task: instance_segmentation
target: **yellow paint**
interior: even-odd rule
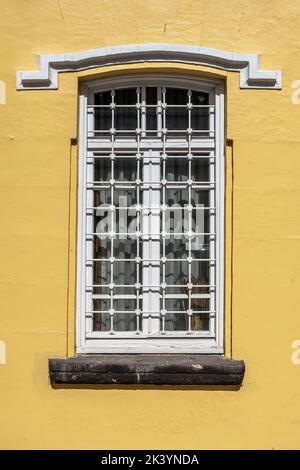
[[[300,418],[300,367],[291,362],[292,342],[300,337],[300,272],[300,183],[300,105],[292,104],[292,82],[300,78],[300,3],[296,0],[244,0],[154,0],[150,2],[139,0],[2,0],[0,26],[0,79],[6,84],[6,104],[0,106],[0,187],[1,209],[0,240],[0,340],[6,343],[6,365],[0,365],[0,448],[11,448],[299,448]],[[47,361],[49,357],[74,354],[75,253],[77,148],[71,145],[71,138],[77,137],[77,94],[79,78],[157,69],[189,73],[211,73],[227,79],[227,137],[233,140],[233,147],[227,146],[226,235],[226,354],[245,359],[247,370],[243,386],[239,391],[204,388],[117,387],[51,388],[48,381]],[[240,90],[238,75],[204,67],[148,64],[121,66],[60,75],[60,89],[56,91],[15,91],[15,74],[16,70],[34,70],[38,53],[60,53],[114,45],[147,42],[165,42],[201,45],[236,52],[262,54],[262,68],[283,70],[283,87],[282,91]]]

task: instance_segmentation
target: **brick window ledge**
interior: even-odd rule
[[[244,361],[231,359],[216,355],[188,354],[100,354],[96,355],[79,356],[68,358],[49,358],[49,372],[51,384],[99,384],[122,385],[220,385],[240,386],[243,380],[245,369]]]

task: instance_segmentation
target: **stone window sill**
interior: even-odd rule
[[[240,386],[243,380],[245,369],[245,363],[241,360],[235,360],[215,355],[187,354],[101,354],[95,355],[78,356],[69,358],[49,358],[49,370],[50,380],[53,385],[64,384],[100,384],[123,385],[223,385]]]

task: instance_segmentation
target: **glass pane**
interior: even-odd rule
[[[137,101],[137,97],[136,88],[125,88],[121,89],[117,89],[115,91],[114,90],[115,94],[114,100],[116,105],[135,105]]]
[[[192,92],[191,101],[193,105],[208,105],[209,103],[209,97],[208,93],[192,90]]]
[[[191,194],[191,203],[193,206],[198,205],[204,205],[205,207],[209,207],[209,191],[207,190],[196,189],[192,189]]]
[[[96,310],[108,311],[110,309],[111,301],[109,298],[106,298],[102,299],[96,299],[92,302],[94,303],[93,309]]]
[[[123,89],[115,90],[115,103],[117,106],[114,113],[114,127],[117,131],[120,130],[135,130],[137,127],[137,111],[135,106],[137,99],[136,88],[129,88]],[[118,108],[118,105],[127,106],[125,105],[130,105],[133,107],[124,107]],[[122,135],[126,136],[126,133],[122,134]]]
[[[105,107],[103,108],[95,108],[94,114],[95,118],[94,129],[97,130],[108,130],[112,127],[111,115],[111,111],[110,107]],[[94,99],[94,104],[96,105],[109,106],[111,102],[111,91],[104,91],[106,92],[96,93]],[[98,135],[104,135],[102,134],[95,134]]]
[[[191,324],[191,329],[194,331],[208,331],[209,329],[209,314],[204,312],[205,313],[195,313],[192,315]]]
[[[189,175],[189,163],[187,159],[185,158],[167,158],[166,162],[165,171],[165,176],[168,181],[185,181],[188,179]]]
[[[203,208],[205,207],[205,206],[201,204],[197,204],[197,207],[191,211],[192,221],[192,231],[199,234],[200,233],[209,233],[209,219],[210,215],[208,210]],[[189,219],[188,211],[184,211],[186,219],[187,223]],[[200,239],[198,236],[198,241],[199,243]],[[204,243],[204,239],[203,238],[202,243]],[[193,240],[194,242],[197,240]]]
[[[108,285],[99,286],[95,285],[97,286],[89,287],[88,291],[92,293],[92,295],[104,295],[108,297],[110,294],[110,290],[108,286]]]
[[[184,231],[188,229],[184,227],[188,224],[183,220],[185,215],[183,210],[179,207],[173,206],[175,207],[171,207],[161,214],[161,220],[162,230],[167,232],[169,234],[176,233],[175,238],[182,238]],[[180,233],[182,235],[176,235]]]
[[[188,324],[186,311],[187,307],[185,299],[180,298],[180,299],[173,298],[171,299],[165,299],[164,307],[167,311],[164,317],[165,321],[164,327],[165,331],[186,331],[188,328]],[[163,300],[161,300],[161,308],[163,308]],[[163,327],[163,323],[161,320],[161,330]]]
[[[102,190],[94,190],[94,206],[97,207],[103,204],[105,204],[108,206],[110,203],[111,205],[111,191],[109,190],[104,189]]]
[[[136,200],[137,194],[136,189],[119,189],[115,188],[114,191],[114,204],[118,207],[129,207],[137,203],[137,198]]]
[[[184,313],[173,313],[167,312],[165,315],[165,331],[186,331],[187,329],[187,315]],[[162,328],[162,321],[161,323],[161,330]]]
[[[126,261],[115,261],[113,264],[113,281],[115,284],[122,285],[131,285],[135,284],[136,280],[136,264],[133,260],[132,262]]]
[[[186,181],[189,177],[189,161],[184,157],[182,158],[178,157],[176,158],[168,157],[166,161],[165,168],[165,176],[168,181]],[[209,163],[208,159],[193,158],[191,164],[191,180],[199,182],[209,182]],[[161,178],[163,178],[163,165],[161,168]]]
[[[103,158],[99,159],[96,159],[94,165],[94,181],[108,181],[112,176],[111,170],[112,164],[111,160],[107,158]]]
[[[104,313],[96,312],[98,313],[94,313],[93,320],[93,330],[96,331],[100,331],[104,332],[106,331],[110,331],[110,314],[108,313]],[[106,300],[105,301],[101,300],[98,300],[94,301],[94,310],[105,310],[111,307],[109,307],[105,304]],[[110,304],[110,299],[109,302]]]
[[[132,240],[129,238],[122,239],[122,234],[121,237],[115,238],[108,237],[100,239],[96,236],[94,243],[94,258],[99,259],[108,259],[112,256],[116,258],[127,259],[134,259],[137,255],[137,240]],[[113,253],[111,252],[113,248]]]
[[[195,285],[208,285],[209,283],[209,262],[194,261],[192,262],[191,273],[191,282]],[[201,287],[197,288],[194,288],[193,292],[191,293],[200,293],[207,292],[207,288],[206,287],[200,288]]]
[[[104,237],[101,239],[96,236],[95,235],[94,244],[94,258],[97,259],[108,259],[111,255],[111,239],[108,237],[104,238]]]
[[[209,236],[197,235],[195,235],[191,240],[191,255],[193,258],[200,259],[207,259],[211,257],[210,253]],[[207,230],[206,226],[203,231]]]
[[[136,294],[136,290],[134,286],[133,285],[129,286],[125,286],[115,285],[113,290],[114,296],[125,295],[134,295]]]
[[[179,205],[183,207],[189,203],[189,192],[187,188],[167,188],[165,191],[165,199],[166,199],[165,203],[170,206],[173,206],[174,204]],[[190,203],[194,206],[198,204],[203,205],[209,207],[209,191],[195,188],[193,188],[191,192],[191,199]],[[162,196],[164,191],[161,191]]]
[[[157,128],[157,107],[156,109],[157,103],[157,87],[147,87],[146,90],[146,106],[153,105],[152,107],[147,107],[146,110],[146,127],[147,131],[152,130],[156,130]],[[152,136],[155,133],[151,133]]]
[[[187,307],[185,300],[186,299],[179,298],[181,299],[172,298],[168,298],[166,299],[165,300],[165,309],[169,311],[180,311],[184,313],[186,311]],[[179,317],[184,318],[183,314]]]
[[[134,181],[137,177],[137,163],[135,159],[133,158],[116,158],[114,162],[114,179],[118,181],[129,181],[134,182]]]
[[[166,91],[166,101],[167,105],[186,105],[188,102],[188,93],[186,89],[174,88],[167,88]]]
[[[165,239],[165,256],[169,259],[176,258],[174,259],[187,258],[188,256],[188,245],[187,240],[185,237],[179,238],[179,239],[173,236],[169,236],[171,237]],[[163,252],[163,243],[162,241],[161,248],[161,252]]]
[[[93,232],[99,234],[96,238],[104,242],[106,238],[108,238],[108,234],[113,228],[113,213],[109,208],[109,204],[99,201],[97,197],[97,201],[94,219],[94,227]],[[103,190],[101,193],[105,193]]]
[[[189,264],[186,260],[178,261],[172,261],[168,259],[168,260],[165,264],[166,277],[165,282],[169,285],[178,285],[178,292],[184,293],[181,286],[185,286],[189,281]],[[209,262],[205,261],[193,261],[191,264],[191,282],[196,285],[209,285]],[[161,271],[161,282],[163,282],[163,274]]]
[[[124,130],[131,131],[135,131],[137,127],[137,112],[135,108],[129,108],[126,107],[122,108],[116,108],[114,116],[115,117],[114,121],[114,125],[117,133]],[[134,132],[128,133],[124,132],[120,133],[120,137],[129,135],[134,136],[135,134]]]
[[[113,321],[113,325],[114,331],[136,331],[137,327],[136,316],[134,312],[129,312],[129,311],[125,313],[115,313],[114,316]],[[125,307],[129,305],[131,306],[133,305],[133,301],[123,300],[119,300],[121,301],[116,301],[117,307],[123,307],[118,310],[129,310]]]
[[[189,307],[189,302],[188,297],[184,298],[179,298],[165,299],[165,302],[163,306],[163,299],[161,299],[161,308],[165,307],[167,311],[165,315],[165,331],[188,331],[189,325],[188,316],[186,312]],[[191,308],[193,311],[191,318],[191,331],[201,331],[209,330],[209,313],[207,312],[209,309],[209,299],[197,298],[191,297]],[[187,289],[182,288],[183,293],[187,292]],[[163,326],[163,323],[161,319],[161,330]]]
[[[209,233],[209,217],[210,219],[209,211],[204,209],[199,208],[191,211],[185,210],[167,210],[164,215],[161,216],[162,229],[167,232],[168,235],[161,241],[161,250],[163,250],[163,240],[165,240],[165,252],[167,257],[175,258],[188,256],[189,240],[185,234],[189,229],[189,218],[191,213],[192,221],[191,228],[193,233],[190,239],[191,243],[191,256],[198,258],[209,258],[209,235],[204,235],[204,233]]]
[[[178,292],[181,292],[181,286],[187,284],[188,274],[188,265],[187,261],[167,261],[165,264],[165,270],[166,274],[165,279],[165,283],[169,285],[178,285]],[[163,282],[163,274],[161,271],[161,282]]]
[[[136,199],[137,195],[135,189],[120,189],[114,188],[113,204],[119,207],[129,207],[136,204]],[[112,200],[112,195],[110,189],[103,189],[99,190],[94,190],[94,202],[96,208],[102,204],[110,205]]]
[[[192,160],[192,180],[200,182],[209,182],[209,164],[208,159],[198,159],[196,158]]]
[[[130,234],[129,238],[133,240],[136,239],[136,231],[139,230],[138,223],[138,213],[135,207],[136,200],[134,190],[118,190],[114,189],[114,201],[115,209],[111,211],[111,191],[99,190],[94,192],[95,198],[94,227],[94,232],[101,234],[113,231],[119,234],[118,237],[122,240],[128,237],[128,233]]]
[[[101,158],[95,160],[94,167],[94,181],[109,181],[112,177],[112,164],[114,171],[114,179],[117,181],[128,181],[132,182],[136,179],[137,171],[137,164],[135,158],[116,158],[113,162],[108,158]]]
[[[189,196],[188,189],[184,188],[184,189],[171,188],[167,188],[165,191],[165,203],[170,206],[175,205],[179,205],[183,207],[187,204],[189,203]],[[161,191],[161,194],[163,194],[163,191]]]
[[[192,130],[209,130],[209,108],[192,108],[191,118]],[[209,105],[209,96],[207,93],[192,91],[192,96],[191,100],[193,105]],[[204,135],[206,134],[201,134]]]
[[[185,131],[188,127],[188,112],[187,107],[180,108],[178,107],[167,107],[166,114],[166,126],[168,131],[175,130],[181,130]],[[166,100],[167,106],[182,105],[187,105],[188,101],[188,97],[187,90],[183,89],[171,88],[166,88]],[[174,135],[178,135],[181,133],[177,133]],[[186,132],[183,133],[186,135]]]
[[[122,299],[114,299],[113,302],[113,307],[115,310],[116,311],[128,311],[128,314],[131,310],[133,313],[136,307],[136,300],[134,299],[123,298],[125,299],[120,298]]]
[[[99,284],[106,285],[110,282],[111,276],[111,263],[107,261],[101,261],[99,262],[94,262],[94,284]]]
[[[113,256],[118,259],[120,258],[123,259],[134,259],[137,255],[137,240],[132,240],[128,238],[124,239],[117,238],[113,240]]]

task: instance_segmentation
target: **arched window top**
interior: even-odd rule
[[[97,90],[102,91],[113,89],[122,89],[146,86],[154,86],[184,89],[193,89],[199,91],[208,92],[212,91],[217,84],[221,81],[220,79],[208,78],[204,77],[199,74],[195,75],[190,75],[179,73],[170,74],[161,72],[162,73],[129,74],[96,80],[94,79],[83,82],[91,91],[96,92]]]
[[[185,138],[190,134],[193,139],[209,137],[214,130],[214,113],[216,88],[219,82],[212,80],[198,80],[191,78],[160,76],[156,77],[151,75],[142,77],[127,77],[112,80],[108,82],[89,82],[88,87],[88,103],[90,119],[90,126],[94,131],[94,136],[100,138],[113,133],[118,137],[129,137],[139,133],[144,137],[160,138],[162,134],[169,138]]]

